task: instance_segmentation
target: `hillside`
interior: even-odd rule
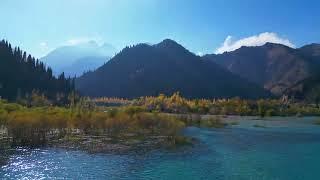
[[[200,57],[195,55],[187,50],[182,46],[172,40],[167,39],[156,45],[139,44],[132,47],[128,47],[124,49],[107,63],[95,71],[87,73],[80,77],[76,81],[76,87],[82,94],[95,97],[100,96],[134,98],[136,97],[158,95],[159,93],[170,94],[179,91],[184,96],[190,98],[205,98],[228,97],[233,97],[238,96],[248,98],[266,97],[270,94],[253,83],[250,83],[243,79],[225,70],[214,63],[209,61],[203,61]]]
[[[268,43],[262,46],[252,47],[242,47],[239,49],[234,51],[216,55],[205,55],[203,59],[215,62],[229,71],[242,77],[252,82],[256,83],[277,95],[281,95],[286,89],[307,78],[314,75],[317,70],[318,65],[315,60],[319,58],[319,53],[313,52],[318,48],[313,48],[312,45],[299,49],[294,49],[283,45]]]
[[[312,44],[306,45],[298,49],[299,53],[303,55],[303,56],[311,61],[311,63],[315,64],[317,66],[312,66],[315,68],[313,69],[316,73],[318,70],[319,65],[320,67],[320,44],[314,43]]]
[[[305,101],[318,104],[320,103],[320,77],[318,74],[317,76],[313,76],[305,79],[301,81],[286,89],[284,93],[296,99]]]

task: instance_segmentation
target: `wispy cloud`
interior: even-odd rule
[[[103,38],[93,37],[79,37],[75,38],[72,38],[67,40],[63,45],[71,46],[80,45],[91,43],[95,43],[100,46],[101,45],[104,43],[102,39]]]
[[[40,45],[40,47],[48,47],[47,43],[46,42],[42,42],[38,45]]]
[[[287,39],[280,37],[275,33],[271,32],[265,32],[260,34],[248,37],[234,41],[232,40],[232,36],[228,36],[225,40],[221,47],[217,48],[215,51],[216,54],[220,54],[224,52],[229,52],[238,49],[243,46],[261,46],[268,42],[273,43],[282,44],[291,47],[295,47],[295,45]]]
[[[40,42],[39,44],[40,48],[39,48],[41,51],[46,53],[50,48],[49,47],[47,42]]]
[[[34,54],[37,55],[39,57],[43,57],[45,55],[49,52],[53,50],[53,48],[49,46],[49,44],[45,41],[41,42],[37,45],[39,46],[38,50],[38,54]]]
[[[197,52],[198,57],[199,56],[203,56],[203,52],[199,52],[201,51]]]

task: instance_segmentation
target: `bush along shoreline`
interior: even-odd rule
[[[258,116],[262,117],[269,116],[291,116],[320,115],[319,107],[309,104],[293,102],[285,98],[277,100],[244,100],[237,98],[230,99],[210,100],[201,99],[195,100],[191,100],[181,97],[178,92],[170,96],[159,95],[158,97],[143,97],[138,99],[130,100],[111,98],[103,98],[92,100],[88,98],[81,97],[74,93],[68,96],[68,105],[52,106],[45,97],[46,96],[34,94],[27,104],[23,103],[10,103],[4,100],[0,100],[0,141],[11,147],[15,147],[24,146],[29,147],[46,146],[59,147],[78,150],[81,149],[91,152],[112,152],[119,153],[137,150],[167,147],[173,147],[188,144],[192,144],[194,140],[183,135],[182,130],[188,126],[192,126],[214,128],[222,128],[229,125],[220,119],[221,115],[239,115]],[[201,114],[218,115],[203,119]],[[100,104],[111,104],[119,104],[111,107]]]
[[[133,148],[139,149],[142,147],[146,148],[173,146],[190,142],[190,140],[181,134],[181,130],[186,126],[185,122],[177,117],[156,113],[145,112],[142,108],[129,106],[120,108],[109,109],[108,111],[102,110],[91,105],[90,102],[82,101],[71,107],[25,107],[17,104],[0,101],[0,121],[2,129],[2,137],[9,137],[5,140],[13,147],[23,146],[32,147],[47,145],[55,147],[61,147],[73,149],[83,149],[93,152],[121,152],[128,151]]]
[[[267,116],[320,116],[320,108],[317,103],[313,103],[302,101],[295,101],[294,99],[290,99],[288,96],[284,96],[278,99],[261,99],[253,100],[236,98],[224,99],[187,99],[181,96],[180,93],[174,93],[173,95],[169,96],[161,94],[155,97],[142,97],[131,101],[132,105],[144,107],[147,111],[154,112],[161,112],[181,114],[198,114],[221,115],[257,116],[263,117]]]

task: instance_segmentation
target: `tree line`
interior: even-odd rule
[[[189,113],[219,115],[236,115],[259,116],[263,117],[266,116],[316,116],[320,115],[320,109],[318,105],[312,104],[296,101],[288,96],[284,96],[278,99],[270,99],[248,100],[239,98],[223,99],[188,99],[181,96],[179,92],[177,92],[170,96],[165,96],[163,93],[156,97],[142,97],[138,99],[133,100],[132,105],[144,107],[146,111],[155,112],[162,112],[180,114],[187,114]]]
[[[42,62],[23,51],[18,47],[12,47],[10,43],[3,39],[0,43],[0,97],[4,99],[8,99],[10,101],[15,101],[21,99],[28,99],[35,92],[39,94],[43,95],[47,97],[53,102],[62,102],[67,99],[67,95],[75,89],[74,79],[69,77],[65,77],[64,73],[63,73],[57,77],[54,76],[50,67],[46,67],[46,65]]]

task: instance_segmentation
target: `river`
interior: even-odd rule
[[[199,141],[192,147],[179,148],[174,150],[155,150],[146,154],[128,154],[124,155],[104,154],[90,154],[80,151],[70,151],[62,149],[45,148],[41,149],[16,149],[7,162],[0,169],[0,179],[43,179],[47,178],[66,179],[179,179],[187,180],[192,179],[241,179],[245,180],[256,179],[294,180],[303,179],[320,179],[320,173],[318,164],[320,160],[320,126],[312,124],[315,118],[298,118],[294,117],[286,118],[271,118],[263,120],[257,120],[248,117],[234,118],[232,119],[240,124],[221,129],[200,128],[190,127],[185,129],[184,134],[195,138]]]

